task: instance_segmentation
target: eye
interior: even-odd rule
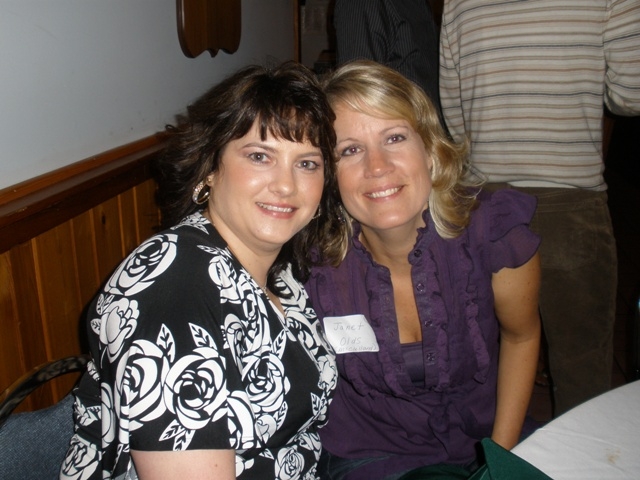
[[[312,171],[314,171],[320,168],[321,168],[321,164],[319,162],[311,160],[302,160],[299,165],[305,170]]]
[[[268,160],[268,156],[263,152],[253,152],[248,155],[255,163],[263,163],[267,161]]]
[[[404,135],[400,134],[394,134],[388,137],[387,143],[388,143],[392,144],[401,142],[405,140],[406,138]]]
[[[355,155],[360,152],[360,148],[359,147],[354,145],[355,146],[351,146],[347,147],[340,151],[339,155],[342,157],[347,156],[351,156]]]

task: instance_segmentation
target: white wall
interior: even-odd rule
[[[246,64],[288,60],[294,57],[293,0],[242,0],[242,35],[239,49],[231,55],[221,51],[213,58],[206,52],[195,59],[187,58],[181,51],[177,34],[176,0],[0,0],[0,189],[160,131],[190,102],[229,73]]]

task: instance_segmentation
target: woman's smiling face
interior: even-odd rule
[[[218,172],[208,177],[207,182],[211,187],[210,212],[215,225],[233,250],[249,249],[255,253],[264,253],[277,251],[310,221],[318,209],[324,185],[324,160],[320,149],[307,142],[294,142],[274,137],[270,133],[262,140],[256,122],[246,135],[229,143],[222,152],[221,167]]]
[[[380,231],[403,227],[409,227],[414,230],[424,225],[421,214],[428,206],[428,200],[431,189],[430,171],[432,163],[421,138],[406,120],[381,118],[356,111],[343,104],[339,104],[334,107],[336,118],[334,125],[337,136],[336,150],[338,159],[337,167],[339,188],[343,203],[349,214],[362,224],[363,228]]]

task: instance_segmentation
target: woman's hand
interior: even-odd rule
[[[198,450],[176,451],[146,451],[132,450],[131,454],[138,476],[141,480],[149,479],[158,480],[229,480],[235,479],[235,450]]]

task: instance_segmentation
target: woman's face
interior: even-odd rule
[[[424,225],[421,214],[427,206],[431,187],[430,171],[432,163],[421,138],[405,119],[385,119],[354,111],[341,103],[334,108],[336,115],[335,128],[337,136],[337,169],[339,188],[343,203],[348,212],[366,228],[382,231],[405,227],[416,229]]]
[[[298,143],[276,138],[269,133],[265,140],[261,140],[256,122],[246,135],[229,143],[222,152],[219,171],[207,177],[207,183],[211,188],[209,211],[215,226],[236,253],[247,248],[257,254],[278,252],[282,246],[307,224],[315,214],[321,199],[324,180],[324,161],[320,149],[308,142]]]

